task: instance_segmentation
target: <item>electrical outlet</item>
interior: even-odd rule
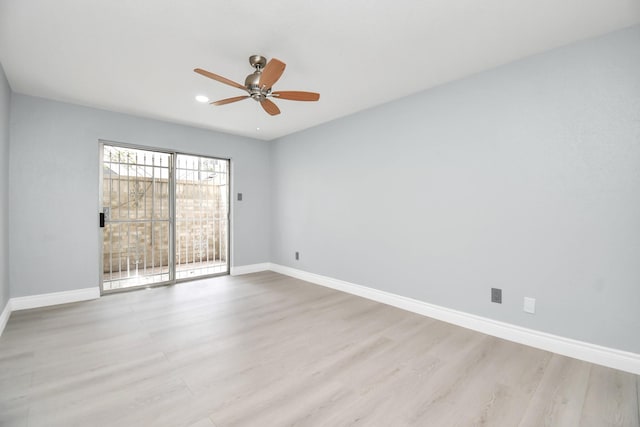
[[[501,304],[502,302],[502,290],[498,288],[491,288],[491,302]]]
[[[295,260],[299,260],[299,252],[295,252]]]
[[[525,297],[524,298],[524,304],[523,308],[525,312],[532,314],[535,314],[535,302],[536,302],[535,298]]]

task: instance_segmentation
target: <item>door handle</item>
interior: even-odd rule
[[[99,215],[99,224],[100,228],[104,228],[105,224],[105,217],[104,213],[100,212]]]

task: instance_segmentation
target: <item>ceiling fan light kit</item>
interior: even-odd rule
[[[264,110],[272,116],[280,114],[280,111],[276,104],[267,98],[274,98],[298,101],[318,101],[320,96],[319,93],[299,91],[272,91],[272,87],[279,79],[283,74],[286,64],[276,58],[272,58],[269,62],[263,55],[253,55],[249,57],[249,63],[256,70],[246,77],[244,86],[226,78],[199,68],[194,69],[195,72],[204,76],[245,91],[249,94],[211,102],[212,105],[218,106],[227,104],[250,98],[260,103]]]

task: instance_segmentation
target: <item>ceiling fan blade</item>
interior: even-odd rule
[[[215,74],[205,70],[199,68],[195,68],[194,72],[228,85],[247,91],[246,87],[240,84],[221,76]]]
[[[246,95],[245,96],[241,96],[230,98],[220,100],[213,102],[209,103],[212,105],[218,106],[227,104],[239,101],[245,99],[249,98],[251,96]]]
[[[276,115],[280,114],[280,111],[276,104],[271,101],[270,100],[265,98],[260,102],[264,110],[269,114],[273,116]]]
[[[318,101],[320,97],[320,94],[311,92],[297,91],[278,91],[272,93],[272,96],[281,99],[300,101]]]
[[[272,87],[275,82],[280,78],[284,71],[286,64],[277,59],[272,58],[267,64],[263,70],[260,78],[259,83],[260,88],[264,88],[268,89]]]

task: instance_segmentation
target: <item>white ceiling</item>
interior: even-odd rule
[[[638,23],[640,19],[640,0],[358,0],[342,1],[282,0],[270,2],[254,0],[55,0],[0,0],[0,61],[15,92],[269,140],[539,52]],[[241,83],[252,70],[247,58],[254,53],[278,58],[288,64],[284,74],[274,87],[278,90],[304,90],[322,93],[319,103],[276,101],[283,114],[270,117],[251,99],[219,107],[196,103],[194,96],[201,93],[213,100],[242,95],[240,90],[208,79],[191,71],[198,66]]]

